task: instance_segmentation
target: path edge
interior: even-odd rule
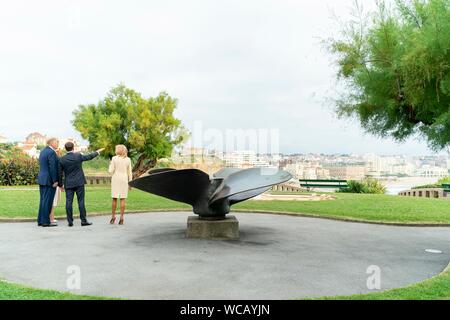
[[[315,214],[302,213],[298,213],[282,211],[258,210],[246,209],[235,209],[230,212],[243,213],[256,213],[288,216],[295,217],[301,217],[322,219],[336,221],[354,223],[369,224],[390,226],[409,227],[450,227],[450,223],[409,223],[395,222],[375,221],[327,216],[323,216]],[[158,213],[171,212],[190,212],[185,208],[167,208],[165,209],[141,210],[130,211],[125,213],[128,214]],[[32,222],[36,222],[36,218],[0,218],[0,223],[9,223]],[[110,216],[110,213],[89,213],[88,217]],[[57,219],[65,220],[66,216],[56,216]],[[75,218],[79,218],[79,215],[75,215]]]

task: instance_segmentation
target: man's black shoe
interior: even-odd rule
[[[81,222],[81,226],[87,226],[92,225],[92,223],[87,221],[83,221],[85,222]]]
[[[48,224],[42,224],[42,227],[54,227],[59,226],[55,223],[52,223]]]
[[[69,222],[68,225],[69,227],[73,227],[73,222]]]
[[[42,226],[42,224],[40,223],[38,223],[38,226]]]

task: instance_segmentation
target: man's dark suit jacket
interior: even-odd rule
[[[39,161],[40,168],[38,178],[38,184],[44,186],[52,186],[56,182],[60,181],[58,174],[58,157],[55,151],[48,146],[40,152]]]
[[[68,189],[75,188],[85,185],[87,183],[82,167],[82,163],[93,159],[99,155],[98,151],[87,155],[83,155],[80,153],[69,152],[64,156],[59,159],[60,181],[60,185],[64,185],[64,188]]]

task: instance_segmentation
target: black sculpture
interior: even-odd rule
[[[147,175],[133,180],[129,182],[129,186],[177,201],[186,203],[192,205],[194,213],[205,219],[225,219],[225,215],[230,212],[230,206],[237,203],[254,197],[268,190],[271,186],[285,182],[292,178],[291,174],[282,170],[267,168],[252,168],[248,169],[226,168],[221,170],[214,174],[212,180],[206,172],[195,169],[187,169],[179,170],[167,168],[151,170]]]

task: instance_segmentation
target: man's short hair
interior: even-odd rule
[[[69,141],[70,142],[66,142],[65,144],[65,148],[67,152],[73,151],[74,149],[74,143]]]
[[[52,138],[47,139],[47,145],[51,145],[53,142],[58,141],[58,139],[54,137],[50,137]]]

